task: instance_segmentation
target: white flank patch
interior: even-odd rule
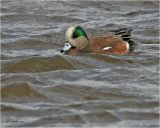
[[[103,50],[107,50],[113,47],[104,47]]]
[[[129,43],[127,41],[126,44],[127,50],[129,50]]]

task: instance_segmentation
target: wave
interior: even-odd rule
[[[30,98],[44,98],[46,97],[42,94],[38,92],[36,88],[32,88],[34,87],[30,84],[25,82],[20,82],[18,83],[14,83],[6,85],[5,86],[1,88],[1,97],[3,100],[8,99],[22,99],[20,98],[24,99],[27,98],[25,99]]]

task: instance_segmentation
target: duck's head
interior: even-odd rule
[[[88,40],[87,34],[85,32],[82,28],[83,27],[78,26],[74,27],[74,26],[70,27],[69,27],[66,32],[65,35],[65,37],[66,41],[64,46],[62,50],[61,49],[61,53],[64,53],[68,51],[73,48],[83,49],[84,48],[87,46],[89,41]]]

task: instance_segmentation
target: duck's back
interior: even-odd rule
[[[119,54],[123,54],[128,52],[127,42],[123,40],[120,36],[109,34],[107,34],[103,36],[91,36],[89,37],[90,43],[89,47],[94,51],[92,52],[99,53],[104,53]]]
[[[96,53],[118,54],[124,54],[128,53],[131,49],[131,46],[134,44],[133,41],[130,40],[131,30],[124,28],[118,30],[111,32],[110,32],[104,35],[98,36],[90,36],[89,38],[90,42],[89,49]]]

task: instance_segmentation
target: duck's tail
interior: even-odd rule
[[[124,28],[122,28],[120,29],[113,31],[113,33],[114,31],[116,35],[118,35],[122,36],[123,40],[128,42],[129,44],[130,50],[132,51],[135,45],[135,44],[131,39],[131,33],[132,29]]]

